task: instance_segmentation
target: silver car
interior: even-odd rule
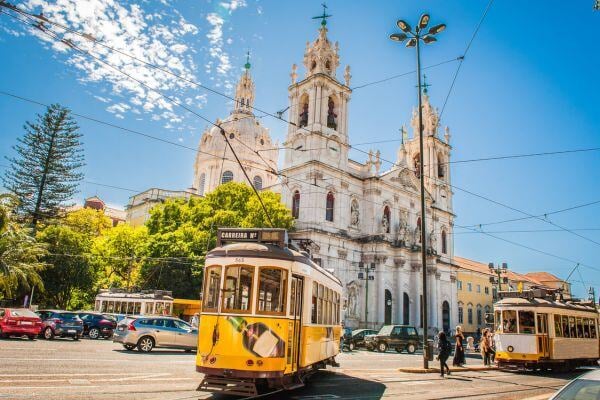
[[[120,343],[128,350],[132,350],[136,348],[141,352],[149,352],[156,347],[183,349],[187,352],[191,352],[197,348],[198,334],[198,330],[182,320],[172,317],[161,317],[141,316],[139,317],[127,317],[119,322],[113,336],[113,342]]]
[[[594,370],[584,374],[573,380],[558,391],[555,395],[550,398],[550,400],[568,400],[591,399],[600,399],[600,370]]]

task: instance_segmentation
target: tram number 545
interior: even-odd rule
[[[236,263],[243,263],[245,261],[243,257],[236,257],[235,260]]]

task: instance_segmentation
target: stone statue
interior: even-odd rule
[[[448,145],[450,142],[450,136],[451,138],[450,130],[448,126],[446,126],[445,129],[445,136],[444,134],[445,141]]]
[[[381,151],[377,150],[375,157],[376,160],[374,164],[375,166],[377,176],[378,175],[380,171],[381,165],[382,164],[381,161],[380,152]]]
[[[308,122],[308,103],[304,103],[303,106],[302,111],[299,115],[299,125],[300,127],[304,127],[307,126]]]
[[[355,285],[351,284],[348,288],[348,305],[347,310],[348,316],[356,316],[357,308],[357,289]]]
[[[431,249],[437,251],[437,236],[435,232],[433,231],[432,230],[429,236],[429,244]]]
[[[406,243],[407,239],[408,230],[407,211],[404,210],[400,212],[399,231],[398,229],[399,235],[399,240],[400,240]]]
[[[295,64],[292,65],[292,70],[290,75],[291,79],[291,83],[294,84],[297,82],[297,78],[298,74],[297,73],[297,65]]]
[[[413,243],[416,244],[420,244],[421,242],[421,228],[420,224],[418,224],[414,231],[414,239]]]
[[[360,217],[359,210],[359,206],[357,201],[353,200],[351,204],[351,225],[357,227],[359,224]]]
[[[327,126],[328,128],[337,129],[337,123],[336,121],[337,115],[334,110],[335,105],[333,99],[329,97],[328,105]]]
[[[351,78],[352,76],[350,72],[350,67],[348,64],[345,68],[344,78],[345,80],[345,85],[349,87],[350,85]]]
[[[388,217],[384,212],[384,214],[382,218],[382,228],[384,233],[389,233],[390,220],[389,222]]]

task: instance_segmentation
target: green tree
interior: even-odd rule
[[[204,198],[192,198],[188,200],[170,200],[152,209],[150,218],[147,223],[149,235],[148,248],[148,258],[141,268],[139,279],[140,285],[145,288],[173,290],[175,296],[191,298],[198,297],[202,275],[202,270],[207,249],[214,247],[217,227],[268,227],[269,223],[256,196],[251,188],[244,184],[231,182],[220,186]],[[293,225],[293,218],[290,211],[281,202],[280,195],[270,192],[262,192],[261,196],[275,227],[291,229]]]
[[[147,227],[139,227],[135,228],[128,225],[123,224],[106,231],[104,235],[98,237],[94,242],[92,249],[93,262],[96,266],[97,274],[96,287],[101,288],[117,287],[126,288],[130,288],[132,284],[138,280],[139,270],[147,255],[148,239]]]
[[[28,229],[20,224],[12,218],[12,211],[15,206],[15,201],[11,196],[1,195],[0,201],[0,298],[12,298],[16,295],[20,288],[29,291],[33,285],[42,290],[43,284],[39,273],[45,265],[40,261],[45,253],[44,247],[37,242]]]
[[[93,292],[96,275],[94,265],[92,261],[91,250],[95,239],[111,227],[110,219],[99,210],[81,209],[69,213],[57,224],[49,224],[39,231],[37,236],[39,241],[45,244],[49,253],[43,258],[47,266],[41,274],[46,289],[42,295],[41,305],[63,308],[80,308],[88,306],[94,294]]]
[[[79,172],[84,160],[78,125],[71,116],[69,110],[57,104],[50,105],[44,115],[38,115],[35,123],[27,122],[24,127],[25,133],[17,145],[13,147],[17,153],[17,157],[9,158],[11,165],[3,177],[5,187],[19,199],[18,211],[35,227],[39,221],[58,216],[66,203],[75,195],[77,186],[83,175]]]

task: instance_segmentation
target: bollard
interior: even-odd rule
[[[434,352],[434,345],[433,340],[429,339],[427,341],[427,347],[426,349],[427,353],[427,357],[429,361],[433,361],[434,357],[433,358]]]

